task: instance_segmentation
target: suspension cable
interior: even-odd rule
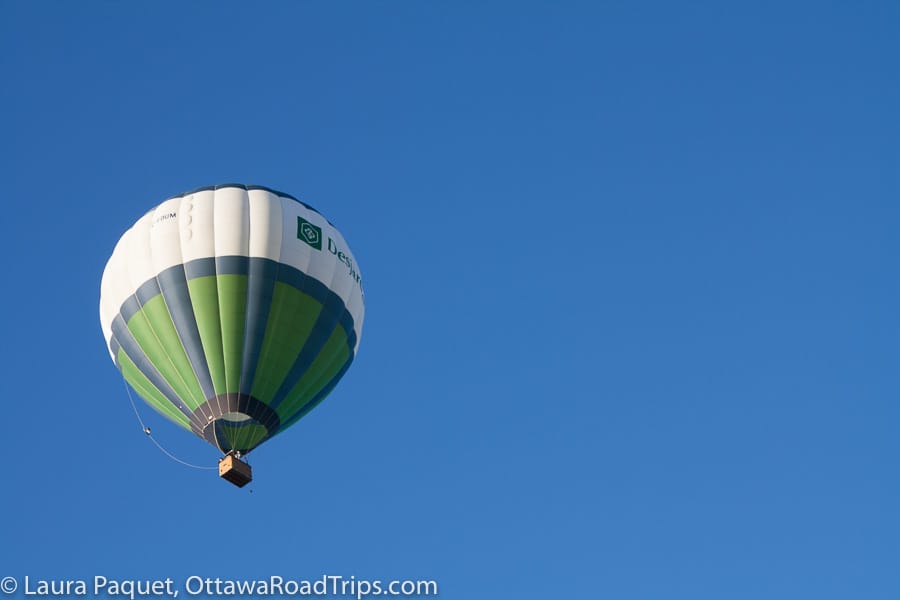
[[[130,403],[136,417],[140,425],[142,430],[160,451],[176,462],[188,467],[203,470],[216,470],[218,467],[203,466],[192,464],[182,460],[174,455],[161,445],[153,436],[149,427],[146,426],[140,415],[132,395],[131,389],[123,375],[123,380]]]

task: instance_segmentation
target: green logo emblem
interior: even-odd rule
[[[322,250],[322,233],[321,228],[313,224],[298,216],[298,226],[297,237],[305,242],[312,247],[318,250]]]

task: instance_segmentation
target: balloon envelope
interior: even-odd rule
[[[355,258],[340,233],[316,210],[288,195],[264,187],[229,184],[199,189],[167,200],[138,220],[119,240],[105,268],[101,284],[100,318],[110,355],[126,380],[147,403],[172,421],[213,444],[223,452],[236,451],[246,453],[299,420],[323,400],[350,366],[358,349],[364,315],[362,281]]]

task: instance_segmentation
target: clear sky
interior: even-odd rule
[[[4,269],[2,375],[4,455],[0,481],[0,577],[40,579],[222,577],[435,579],[442,599],[894,599],[900,596],[900,403],[900,236],[900,4],[892,1],[650,2],[0,2],[0,160]],[[171,195],[224,181],[260,184],[293,194],[320,210],[342,231],[357,258],[366,285],[367,311],[359,356],[342,382],[320,408],[251,455],[256,480],[243,490],[166,458],[142,433],[105,346],[98,319],[99,277],[117,239],[143,213]],[[160,443],[187,462],[214,466],[218,452],[139,405]]]

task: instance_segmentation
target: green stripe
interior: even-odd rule
[[[188,282],[189,292],[203,347],[215,391],[217,395],[226,393],[226,382],[222,341],[222,331],[219,310],[218,288],[216,275],[196,278]]]
[[[339,325],[333,331],[328,340],[306,372],[300,379],[277,410],[282,422],[286,421],[316,395],[339,371],[341,367],[350,357],[346,331]]]
[[[246,275],[223,274],[216,277],[218,289],[219,312],[222,336],[223,359],[226,387],[226,393],[239,393],[244,337],[247,279]]]
[[[220,424],[221,430],[230,448],[252,448],[264,441],[268,434],[266,428],[257,424],[248,424],[240,426],[230,426],[224,422]]]
[[[270,403],[290,370],[295,360],[304,346],[322,308],[322,304],[311,297],[288,284],[277,282],[274,288],[272,302],[251,394],[266,404]]]
[[[173,323],[162,295],[157,295],[145,303],[141,309],[128,322],[128,328],[150,361],[190,409],[195,410],[205,399]]]
[[[122,373],[126,380],[149,405],[163,415],[184,428],[190,431],[190,425],[186,416],[175,407],[171,403],[149,380],[138,368],[126,353],[120,348],[117,357]]]

